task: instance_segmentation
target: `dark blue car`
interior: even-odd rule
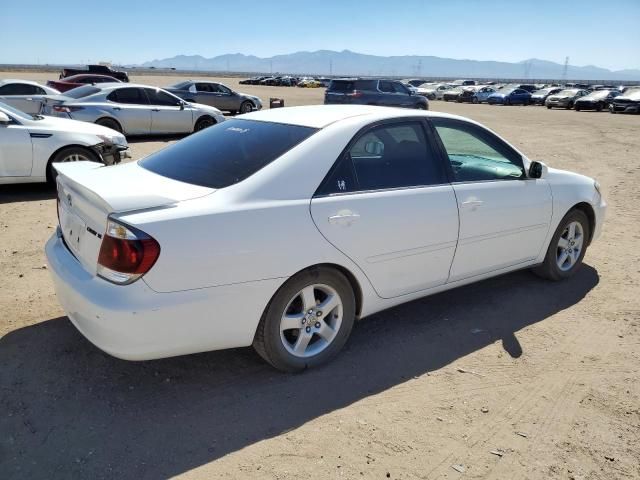
[[[523,89],[517,88],[512,89],[502,89],[489,96],[487,102],[490,104],[517,105],[528,105],[531,101],[531,93]]]

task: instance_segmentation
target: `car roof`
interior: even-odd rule
[[[102,83],[91,86],[101,90],[110,90],[118,88],[144,88],[159,89],[164,90],[164,87],[160,87],[149,85],[119,82],[118,83],[114,82],[109,82],[105,83]]]
[[[14,83],[20,83],[32,85],[43,86],[38,83],[38,82],[30,80],[16,79],[2,79],[4,80],[0,80],[0,85],[2,85]]]
[[[427,111],[364,105],[313,105],[311,106],[302,106],[261,110],[241,115],[238,119],[246,119],[318,128],[323,128],[334,123],[356,117],[361,117],[368,122],[397,118],[410,117],[427,117],[455,118],[467,121],[469,120],[458,116]]]

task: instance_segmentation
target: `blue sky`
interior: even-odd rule
[[[332,49],[382,55],[431,55],[462,59],[513,61],[537,58],[563,63],[567,55],[572,65],[595,65],[611,69],[640,68],[640,0],[526,1],[489,0],[401,1],[298,0],[226,1],[207,0],[139,1],[112,0],[105,2],[67,0],[60,2],[23,0],[19,2],[0,0],[0,63],[72,63],[106,61],[117,63],[135,63],[182,54],[198,54],[209,57],[227,53],[245,53],[262,57],[304,50]]]

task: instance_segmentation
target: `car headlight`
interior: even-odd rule
[[[123,146],[127,146],[127,142],[125,136],[121,134],[116,134],[114,135],[97,135],[104,143],[109,144]]]

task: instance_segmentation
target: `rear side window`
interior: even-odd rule
[[[374,127],[362,133],[352,142],[325,179],[316,193],[318,195],[329,195],[333,194],[441,184],[446,182],[444,173],[438,158],[433,154],[426,139],[421,122],[402,122]]]
[[[369,91],[376,90],[376,80],[334,80],[329,83],[328,91],[339,92],[350,92],[356,90],[362,90]]]
[[[316,132],[314,128],[259,121],[232,119],[208,128],[151,155],[139,162],[141,166],[157,174],[176,180],[196,185],[219,189],[235,184],[249,177]]]
[[[27,95],[38,94],[39,89],[35,86],[28,84],[13,83],[11,84],[7,84],[1,87],[0,88],[0,95]]]
[[[112,91],[107,97],[107,99],[114,102],[126,104],[130,104],[147,105],[148,103],[147,98],[142,89],[138,88],[123,88]]]

